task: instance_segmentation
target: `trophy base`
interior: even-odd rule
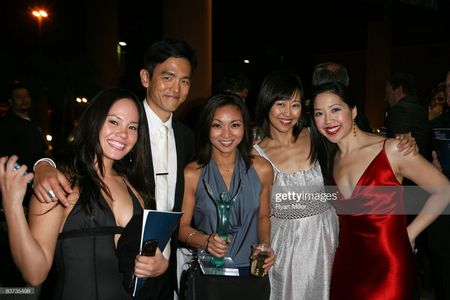
[[[231,257],[224,257],[224,262],[222,266],[218,267],[217,267],[211,262],[212,256],[210,255],[202,255],[204,256],[199,256],[199,264],[203,274],[208,275],[234,276],[239,276],[239,270],[235,264]]]

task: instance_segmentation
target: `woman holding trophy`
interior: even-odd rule
[[[185,167],[185,188],[182,211],[184,212],[180,222],[179,239],[187,245],[208,253],[213,257],[212,263],[220,269],[222,263],[220,258],[230,257],[239,270],[239,277],[223,277],[213,276],[217,279],[221,278],[234,285],[232,290],[224,285],[224,291],[216,291],[215,297],[235,298],[235,293],[243,298],[252,290],[251,286],[255,283],[255,290],[261,293],[261,298],[267,298],[270,293],[270,288],[267,276],[260,278],[250,276],[250,258],[252,254],[252,245],[259,243],[270,247],[270,196],[273,179],[273,169],[269,162],[261,157],[251,157],[250,152],[251,147],[249,115],[242,100],[234,95],[217,95],[210,98],[199,117],[197,133],[198,159]],[[264,261],[262,273],[266,274],[274,262],[275,254],[268,250],[268,256]]]

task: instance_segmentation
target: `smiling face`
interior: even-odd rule
[[[169,119],[171,114],[183,103],[188,95],[190,87],[191,66],[189,61],[184,58],[180,58],[170,57],[163,62],[157,65],[154,69],[153,74],[150,75],[147,70],[143,69],[140,73],[142,85],[147,89],[147,102],[152,109],[164,123]]]
[[[116,161],[121,159],[133,148],[137,141],[138,135],[139,113],[135,103],[130,99],[125,98],[116,101],[111,107],[99,134],[99,139],[104,157],[103,158],[105,164],[108,160],[112,161]]]
[[[224,153],[230,153],[236,150],[237,147],[241,142],[244,136],[244,122],[242,113],[238,107],[234,105],[228,105],[217,108],[215,112],[211,125],[209,137],[213,153],[218,151]]]
[[[356,116],[356,107],[352,109],[336,94],[329,92],[323,92],[316,96],[313,103],[314,107],[313,114],[314,112],[314,121],[319,132],[327,138],[331,143],[337,143],[347,136],[352,134],[353,120]]]
[[[287,132],[292,130],[299,120],[301,115],[301,99],[300,95],[297,90],[290,99],[282,100],[278,100],[274,102],[269,112],[269,116],[268,116],[270,127],[271,132],[276,131],[283,132]]]

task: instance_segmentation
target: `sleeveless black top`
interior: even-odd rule
[[[79,200],[70,213],[58,238],[55,253],[54,265],[56,269],[56,285],[54,299],[62,299],[66,300],[73,299],[92,299],[107,300],[132,299],[123,286],[121,274],[119,270],[114,239],[114,235],[122,232],[123,228],[116,225],[115,218],[111,209],[102,196],[99,202],[94,203],[92,211],[93,218],[80,209]],[[142,214],[142,209],[134,193],[128,188],[129,193],[133,202],[133,215]]]

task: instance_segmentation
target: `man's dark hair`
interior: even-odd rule
[[[389,81],[391,85],[393,90],[398,89],[396,88],[402,87],[405,95],[414,96],[418,95],[417,94],[417,93],[414,76],[412,74],[408,73],[399,72],[392,75]]]
[[[348,88],[349,84],[349,76],[347,68],[343,65],[339,63],[333,62],[326,62],[318,64],[314,68],[312,78],[312,82],[313,88],[327,83],[333,83],[333,82],[341,84]],[[370,123],[365,114],[363,106],[360,106],[359,109],[358,114],[360,122],[359,127],[363,130],[367,132],[372,132],[372,127],[371,129]]]
[[[178,58],[183,58],[187,59],[190,63],[193,72],[197,66],[197,59],[193,50],[189,44],[183,40],[170,38],[166,38],[158,41],[152,44],[147,50],[144,57],[144,66],[151,76],[154,70],[157,65],[162,63],[169,58],[173,57]]]
[[[227,74],[219,81],[217,93],[221,94],[226,93],[231,93],[233,94],[241,91],[245,89],[245,88],[249,89],[250,87],[250,81],[246,75],[242,73],[235,72],[231,72]]]
[[[10,99],[12,96],[14,91],[20,89],[25,89],[29,92],[30,92],[29,87],[27,85],[20,81],[15,80],[9,85],[8,90],[8,95],[7,95]]]
[[[315,66],[313,70],[312,81],[312,85],[315,86],[325,83],[332,82],[339,82],[347,86],[349,85],[349,76],[346,67],[341,64],[333,62],[325,62],[319,64]]]
[[[396,88],[402,87],[405,94],[405,95],[416,96],[417,92],[416,87],[416,83],[413,75],[409,73],[400,72],[392,75],[390,79],[389,78],[389,82],[391,85],[393,90],[398,89]]]

